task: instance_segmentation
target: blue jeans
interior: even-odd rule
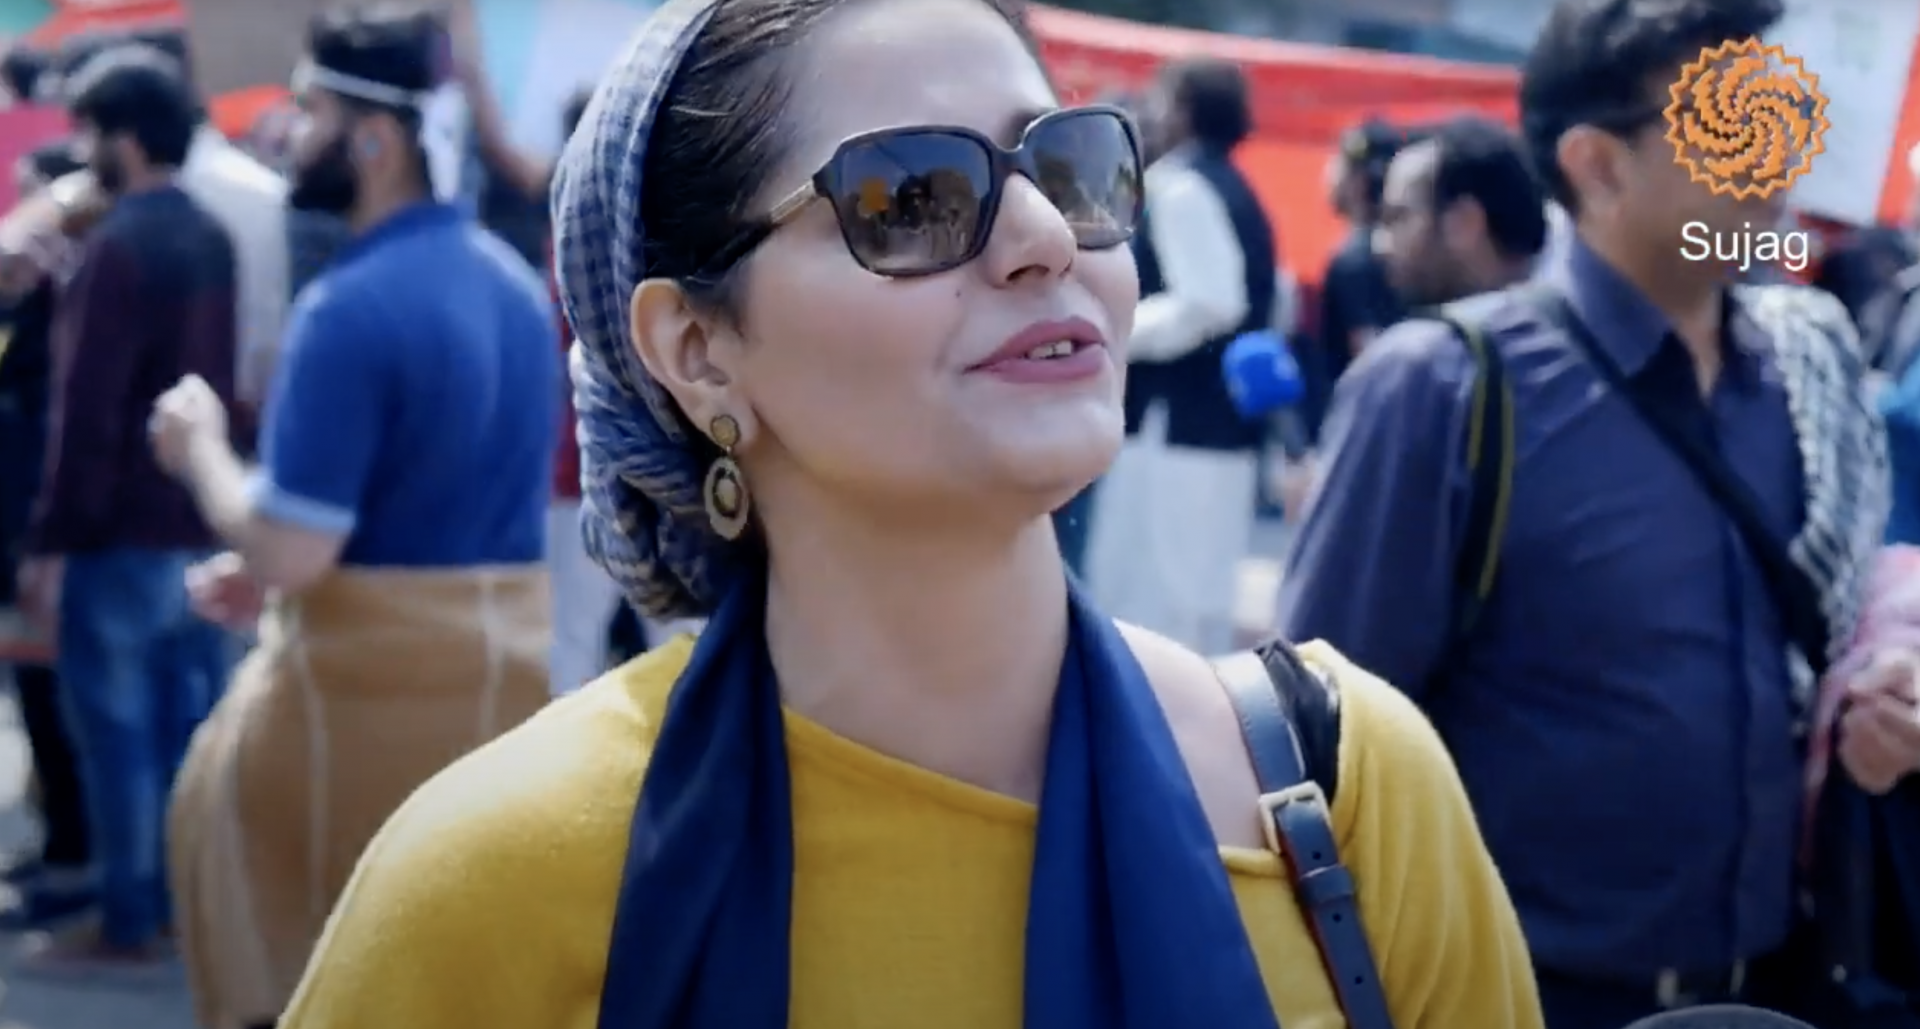
[[[224,631],[192,615],[183,581],[187,567],[201,555],[188,552],[123,549],[67,557],[61,597],[58,650],[67,724],[75,746],[100,888],[103,938],[112,946],[136,947],[153,941],[171,921],[164,864],[165,815],[171,786],[193,733],[224,688],[232,657]]]

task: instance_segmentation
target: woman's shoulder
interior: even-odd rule
[[[1449,756],[1428,720],[1402,692],[1343,657],[1335,648],[1318,641],[1298,645],[1297,653],[1334,690],[1339,719],[1336,792],[1332,812],[1337,833],[1344,842],[1360,823],[1383,805],[1415,802],[1415,797],[1429,795],[1434,781],[1458,786]],[[1257,792],[1239,719],[1211,661],[1182,645],[1137,627],[1121,625],[1121,631],[1152,684],[1202,794]],[[1428,781],[1429,788],[1408,792],[1405,783]]]
[[[1436,731],[1418,707],[1399,689],[1357,665],[1323,641],[1303,643],[1295,649],[1309,666],[1322,673],[1335,691],[1340,717],[1338,768],[1339,782],[1356,784],[1353,798],[1343,804],[1348,795],[1344,785],[1334,804],[1335,822],[1351,824],[1354,809],[1361,801],[1360,790],[1411,779],[1424,779],[1440,769],[1448,780],[1453,777],[1452,762]]]
[[[1481,838],[1463,787],[1438,735],[1413,703],[1394,687],[1360,668],[1323,642],[1297,645],[1301,659],[1336,691],[1339,715],[1338,786],[1331,815],[1341,860],[1358,884],[1360,916],[1373,950],[1395,1024],[1539,1027],[1541,1020],[1532,972],[1517,917]],[[1260,848],[1266,844],[1254,798],[1259,792],[1227,691],[1207,659],[1161,637],[1124,625],[1121,629],[1155,687],[1217,834],[1226,845],[1251,822]],[[1269,856],[1257,867],[1267,877],[1282,875],[1281,865]]]
[[[592,992],[602,973],[634,806],[671,689],[688,657],[689,643],[678,640],[553,703],[525,723],[454,763],[418,789],[375,836],[333,913],[283,1025],[306,1029],[340,1029],[378,1023],[440,1029],[486,1025],[532,1025],[551,1018],[555,993]],[[509,966],[529,953],[543,953],[549,973],[545,978],[473,977],[474,969]]]

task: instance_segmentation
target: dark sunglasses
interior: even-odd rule
[[[1136,128],[1121,108],[1090,105],[1051,112],[1030,123],[1017,146],[1009,150],[971,128],[937,126],[888,128],[855,136],[843,142],[810,182],[773,206],[772,211],[723,248],[700,278],[718,278],[816,199],[831,203],[847,248],[863,269],[893,278],[933,275],[961,266],[979,256],[987,242],[1010,177],[1016,173],[1030,180],[1066,219],[1081,250],[1109,249],[1129,242],[1141,217],[1143,197],[1141,152]]]

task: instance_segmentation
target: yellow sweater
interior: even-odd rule
[[[667,696],[691,649],[683,638],[624,667],[453,766],[421,789],[378,834],[341,901],[285,1019],[283,1029],[594,1029],[630,818]],[[1034,807],[893,760],[788,714],[796,843],[791,1029],[1018,1029],[1021,1021],[1025,916],[1037,817]],[[1541,1029],[1532,971],[1514,912],[1481,841],[1461,787],[1433,731],[1404,697],[1322,647],[1305,652],[1338,671],[1344,699],[1339,789],[1333,813],[1344,858],[1359,881],[1361,907],[1398,1029]],[[1226,850],[1222,855],[1278,1015],[1286,1029],[1337,1029],[1345,1024],[1279,861],[1267,852]],[[648,975],[644,957],[616,975]]]

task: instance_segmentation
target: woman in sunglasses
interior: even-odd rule
[[[588,547],[649,614],[711,618],[697,644],[681,639],[623,667],[444,773],[397,814],[365,856],[282,1026],[292,1029],[1113,1029],[1303,1029],[1346,1024],[1287,876],[1264,844],[1255,775],[1227,694],[1202,657],[1102,617],[1065,576],[1048,514],[1105,469],[1121,443],[1121,368],[1138,286],[1126,242],[1139,215],[1141,168],[1133,126],[1112,108],[1061,109],[1017,19],[982,0],[668,0],[603,84],[561,163],[554,204],[585,460]],[[1332,816],[1400,1029],[1536,1029],[1541,1021],[1521,932],[1440,744],[1408,703],[1325,648],[1307,656],[1342,685],[1341,786]]]

